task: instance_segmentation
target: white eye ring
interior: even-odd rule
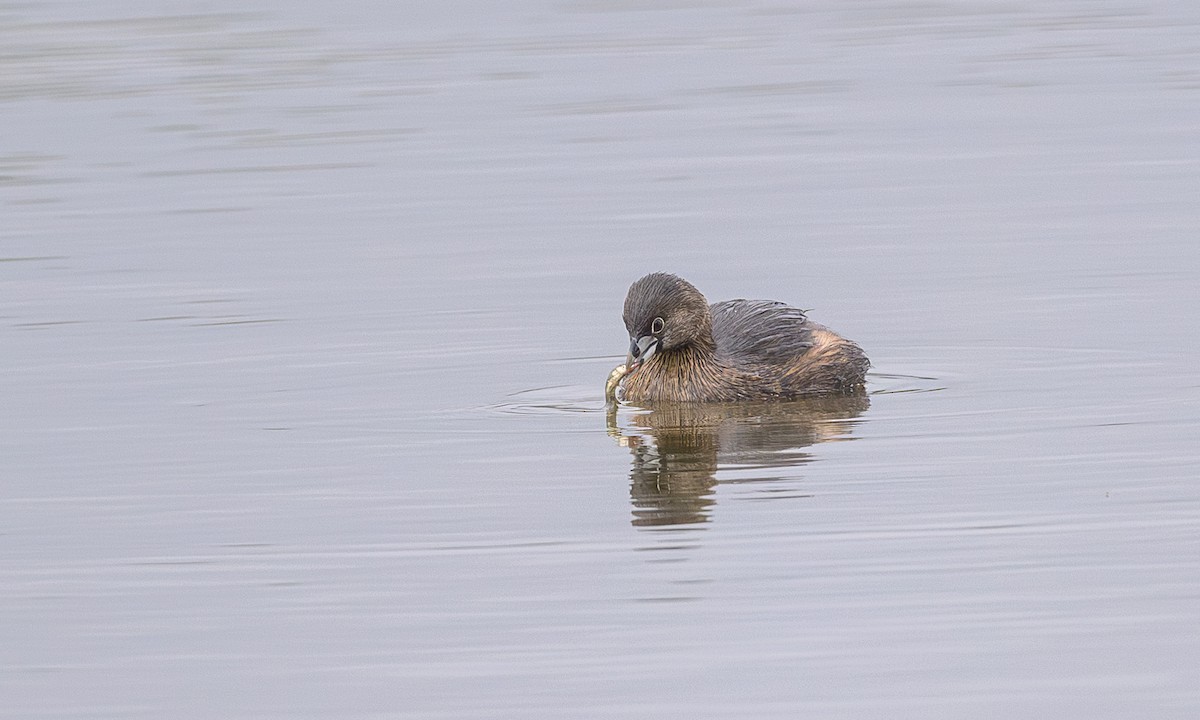
[[[651,330],[652,334],[658,334],[662,332],[665,326],[665,322],[662,317],[657,317],[652,321]]]

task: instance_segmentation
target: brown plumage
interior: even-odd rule
[[[667,273],[654,273],[637,280],[630,288],[624,306],[624,321],[632,342],[625,377],[621,380],[622,398],[630,402],[667,401],[704,402],[783,399],[822,395],[861,392],[869,362],[862,350],[853,342],[808,319],[802,311],[779,302],[751,300],[730,300],[709,305],[702,294],[689,282]]]

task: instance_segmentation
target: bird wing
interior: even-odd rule
[[[710,306],[713,328],[713,335],[717,348],[717,355],[739,363],[777,362],[800,355],[813,346],[812,328],[803,311],[780,302],[772,301],[735,299],[716,303]]]

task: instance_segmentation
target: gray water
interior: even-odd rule
[[[809,2],[595,0],[510,3],[185,3],[0,3],[0,716],[18,718],[1192,718],[1200,714],[1200,388],[1194,362],[1200,339],[1200,5],[1190,2]],[[628,344],[619,312],[628,283],[655,269],[680,273],[714,300],[742,297],[786,300],[864,346],[874,362],[868,397],[857,400],[605,413],[600,390]]]

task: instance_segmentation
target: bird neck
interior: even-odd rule
[[[660,374],[667,377],[683,379],[688,378],[701,384],[716,380],[725,369],[716,354],[715,342],[709,337],[696,339],[686,345],[658,354]]]

